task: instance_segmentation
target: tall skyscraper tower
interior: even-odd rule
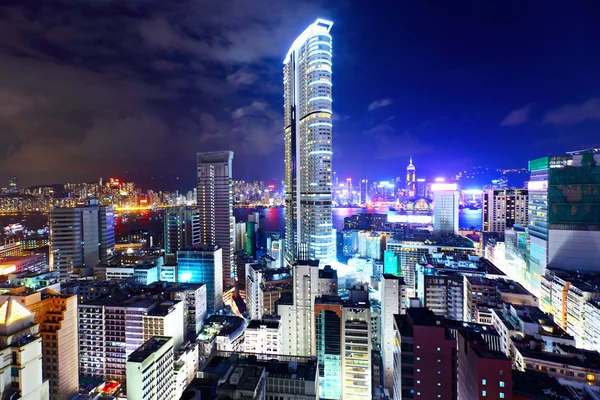
[[[407,190],[412,191],[416,191],[416,169],[412,161],[412,155],[410,158],[409,165],[407,166],[406,173],[406,186]]]
[[[285,137],[286,231],[286,257],[292,264],[299,259],[319,260],[324,263],[330,262],[335,256],[335,239],[332,226],[332,39],[329,31],[334,23],[318,18],[293,43],[284,61],[284,115]]]
[[[197,205],[199,209],[200,239],[200,244],[207,246],[219,246],[222,250],[222,265],[223,289],[233,286],[234,261],[233,257],[234,235],[233,202],[232,169],[233,151],[219,151],[217,152],[197,153],[197,162],[198,179],[197,184]]]

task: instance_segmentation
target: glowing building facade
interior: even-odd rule
[[[406,189],[409,191],[415,192],[416,190],[416,169],[412,161],[412,157],[411,155],[409,165],[407,166],[406,175]]]
[[[293,43],[284,61],[284,101],[286,212],[286,243],[287,259],[293,263],[300,259],[319,260],[325,264],[335,257],[335,238],[332,227],[332,43],[332,39],[329,33],[333,23],[322,19],[316,19]]]

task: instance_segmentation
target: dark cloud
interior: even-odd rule
[[[386,160],[401,158],[408,158],[409,156],[422,154],[433,150],[434,146],[423,142],[421,136],[412,133],[407,131],[398,132],[389,122],[392,118],[388,118],[386,121],[371,128],[363,132],[364,135],[369,136],[371,140],[375,145],[373,156],[375,159]]]
[[[250,160],[258,156],[282,158],[281,60],[293,38],[319,14],[319,2],[306,0],[293,3],[237,0],[223,1],[168,0],[159,2],[97,0],[82,2],[64,0],[50,3],[27,1],[5,8],[0,18],[0,176],[17,174],[25,185],[84,179],[90,180],[131,169],[181,174],[181,168],[189,168],[189,176],[193,175],[194,152],[231,148],[236,152],[236,161]],[[262,175],[258,162],[256,171],[242,171]]]

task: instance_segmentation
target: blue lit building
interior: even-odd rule
[[[223,286],[222,275],[223,271],[222,258],[222,249],[217,246],[197,246],[180,249],[177,253],[178,273],[178,282],[184,283],[201,284],[206,284],[207,304],[207,312],[210,316],[223,308]]]

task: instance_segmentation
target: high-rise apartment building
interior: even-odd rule
[[[115,380],[123,383],[126,379],[126,371],[127,357],[142,345],[151,333],[159,331],[175,340],[183,337],[184,322],[182,309],[175,307],[164,307],[163,300],[135,297],[128,300],[118,296],[83,303],[78,306],[80,373],[83,377],[106,380]]]
[[[394,358],[394,315],[399,314],[403,315],[406,313],[407,297],[407,287],[403,279],[393,275],[387,274],[383,274],[380,284],[381,290],[381,298],[382,306],[380,340],[383,365],[383,379],[384,387],[393,392]]]
[[[342,352],[343,313],[342,311],[343,303],[340,297],[336,296],[322,296],[316,298],[314,306],[315,320],[315,331],[316,355],[318,364],[319,386],[319,394],[320,398],[332,399],[342,399]]]
[[[182,248],[194,246],[200,244],[200,214],[197,208],[186,206],[179,206],[175,207],[169,207],[165,209],[164,216],[164,247],[167,258],[175,258],[177,251]]]
[[[323,269],[318,269],[318,261],[302,261],[297,265],[293,267],[293,295],[289,302],[279,302],[277,312],[281,317],[283,354],[306,356],[314,354],[316,350],[314,339],[314,306],[316,297],[326,295],[333,296],[337,295],[337,271],[327,266]]]
[[[207,246],[219,246],[222,250],[222,272],[220,272],[222,279],[222,287],[227,289],[233,286],[235,269],[233,255],[234,239],[233,197],[232,174],[233,151],[220,151],[219,152],[197,153],[197,162],[198,179],[197,184],[197,205],[199,210],[200,236],[200,244]]]
[[[600,149],[591,149],[559,156],[544,157],[529,162],[530,180],[528,184],[529,196],[529,221],[528,230],[530,238],[530,257],[529,274],[533,294],[540,296],[540,279],[545,275],[546,267],[557,269],[580,270],[595,266],[600,242]]]
[[[33,292],[22,290],[12,298],[34,313],[34,322],[39,325],[39,332],[42,339],[42,362],[44,378],[49,381],[49,392],[51,400],[65,400],[70,398],[79,391],[79,364],[78,347],[79,343],[77,313],[77,295],[56,293],[50,289],[46,290]]]
[[[133,400],[160,400],[172,398],[175,390],[174,351],[173,337],[155,336],[148,340],[128,357],[126,366],[127,386],[127,398]]]
[[[434,313],[426,308],[410,308],[406,310],[406,315],[394,315],[394,398],[409,399],[457,399],[457,356],[456,352],[457,346],[456,340],[451,334],[448,328],[441,323]]]
[[[34,322],[34,314],[27,309],[11,296],[0,296],[0,394],[3,399],[49,399],[49,388],[48,381],[44,380],[42,362],[42,341],[39,334],[39,325]]]
[[[358,285],[348,291],[349,295],[342,308],[342,319],[343,323],[342,340],[343,351],[342,362],[342,399],[356,400],[372,398],[372,365],[371,354],[372,350],[371,329],[371,318],[368,285]]]
[[[222,265],[222,249],[215,246],[197,246],[193,247],[180,249],[177,253],[178,275],[178,282],[185,283],[202,284],[206,285],[206,301],[207,313],[210,315],[222,309],[223,305],[223,280],[221,274],[223,270]]]
[[[113,263],[115,242],[114,231],[114,212],[112,206],[98,206],[95,202],[85,207],[65,208],[55,208],[51,210],[49,218],[50,224],[50,266],[59,273],[61,277],[68,278],[75,268],[86,267],[95,267],[99,264],[106,265]]]
[[[506,228],[511,228],[515,225],[523,226],[527,226],[528,222],[528,204],[529,198],[527,189],[487,189],[483,195],[482,218],[482,228],[483,232],[504,232]]]
[[[286,236],[286,257],[291,264],[300,259],[320,260],[325,264],[335,258],[335,241],[332,222],[332,39],[329,31],[334,23],[318,18],[294,42],[284,60],[284,124],[285,158]]]
[[[207,293],[205,284],[189,284],[179,283],[171,289],[171,299],[182,301],[184,309],[184,332],[188,340],[194,340],[202,329],[203,323],[207,316]]]
[[[431,189],[433,193],[433,208],[434,210],[433,221],[434,232],[444,232],[458,234],[459,211],[459,193],[457,189],[457,185],[453,183],[436,183],[431,185]]]

